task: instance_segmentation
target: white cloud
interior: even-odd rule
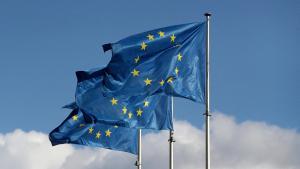
[[[213,169],[300,169],[300,134],[293,130],[284,129],[261,122],[246,121],[242,123],[238,123],[231,117],[219,113],[214,115],[211,123],[212,165]],[[135,156],[125,153],[101,149],[83,148],[79,148],[69,145],[63,145],[52,147],[48,139],[47,134],[33,131],[31,132],[25,132],[21,130],[16,130],[13,132],[5,134],[0,134],[0,159],[1,169],[104,169],[127,168],[134,168]],[[180,121],[176,121],[175,125],[176,129],[175,134],[176,141],[175,146],[175,169],[204,169],[204,134],[203,130],[197,129],[188,122]],[[168,167],[168,132],[163,132],[146,134],[143,138],[143,169],[164,169]]]
[[[46,134],[33,131],[27,133],[18,129],[13,132],[4,135],[0,134],[0,163],[2,169],[59,169],[62,164],[66,161],[66,158],[74,153],[74,149],[69,145],[64,145],[53,148],[52,149],[48,140],[48,136]]]

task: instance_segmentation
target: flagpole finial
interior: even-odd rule
[[[209,12],[208,12],[204,14],[206,17],[210,17],[212,14]]]

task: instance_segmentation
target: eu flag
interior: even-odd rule
[[[131,95],[129,90],[128,92],[128,96],[124,97],[115,94],[113,95],[108,91],[107,87],[104,83],[104,78],[106,73],[106,69],[96,69],[89,71],[80,71],[76,72],[78,82],[76,90],[76,105],[82,110],[86,113],[94,117],[99,122],[112,125],[116,125],[124,127],[135,128],[143,128],[163,130],[166,129],[173,129],[170,98],[167,96],[157,94],[155,95],[149,95],[143,94]],[[71,104],[69,107],[75,106]],[[135,88],[134,86],[131,87]]]
[[[158,93],[163,93],[174,96],[186,98],[195,101],[205,103],[205,75],[206,31],[206,22],[202,23],[194,23],[165,27],[130,36],[115,43],[103,45],[104,51],[112,50],[112,58],[105,70],[105,76],[103,83],[106,87],[106,91],[112,95],[128,97],[130,95],[152,95]],[[94,83],[92,80],[85,83]]]
[[[125,128],[117,126],[113,126],[100,123],[95,119],[87,114],[83,113],[80,109],[76,108],[71,113],[65,120],[64,122],[55,129],[49,134],[49,138],[53,146],[60,144],[74,144],[85,145],[95,147],[99,147],[127,152],[134,154],[137,154],[137,129],[133,129]]]

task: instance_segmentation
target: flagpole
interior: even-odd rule
[[[209,90],[210,92],[209,84],[210,78],[209,74],[209,70],[210,62],[209,64],[210,50],[210,46],[209,48],[210,40],[210,36],[209,38],[210,32],[210,19],[211,15],[212,14],[208,13],[203,14],[205,15],[207,22],[207,30],[206,49],[206,78],[205,97],[206,105],[205,120],[205,134],[206,138],[205,139],[205,165],[206,165],[205,169],[210,169],[210,115],[211,117],[210,110],[210,101],[209,94],[210,96]]]
[[[175,141],[174,138],[174,130],[170,130],[169,137],[169,141],[168,139],[169,143],[169,169],[173,169],[173,145]],[[173,100],[173,95],[171,98],[171,118],[172,118],[171,120],[173,121],[174,104],[173,102],[174,102]]]
[[[142,169],[142,129],[138,129],[138,153],[137,160],[135,165],[137,166],[137,169]]]

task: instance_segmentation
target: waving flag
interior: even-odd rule
[[[105,68],[100,70],[80,71],[76,73],[78,81],[76,92],[76,105],[86,113],[92,115],[99,122],[112,125],[116,125],[124,127],[135,128],[143,128],[163,130],[166,129],[173,129],[173,126],[171,112],[171,100],[168,96],[158,95],[148,95],[144,94],[134,95],[130,96],[130,92],[128,97],[122,97],[119,95],[110,95],[107,91],[107,87],[104,83]],[[68,107],[74,107],[74,103],[67,106]]]
[[[71,113],[64,122],[55,129],[49,134],[49,138],[52,144],[52,145],[65,144],[74,144],[85,145],[95,147],[99,147],[127,152],[134,154],[137,154],[137,129],[132,129],[115,126],[108,125],[97,122],[97,120],[90,116],[82,112],[80,109],[76,108]]]
[[[152,95],[158,93],[163,93],[174,96],[186,98],[203,103],[205,102],[205,75],[206,27],[206,23],[195,23],[185,24],[161,28],[130,36],[115,43],[103,45],[104,51],[112,50],[112,58],[105,70],[105,76],[103,83],[106,87],[105,91],[109,94],[127,97],[130,95]],[[89,80],[84,82],[90,84],[95,82]]]

